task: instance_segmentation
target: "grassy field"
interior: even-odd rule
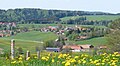
[[[77,25],[83,27],[89,27],[87,28],[91,27],[90,28],[94,27],[99,28],[108,28],[105,26],[101,26],[89,25]]]
[[[59,24],[19,24],[17,25],[21,28],[25,27],[30,28],[41,28],[51,26],[57,26]],[[64,25],[66,24],[61,24]]]
[[[37,46],[41,46],[41,42],[43,41],[50,40],[48,39],[53,40],[57,38],[57,37],[54,33],[50,32],[46,33],[45,32],[31,31],[33,32],[29,32],[19,33],[15,36],[8,37],[0,38],[0,48],[6,49],[6,51],[9,51],[10,49],[10,41],[11,39],[15,39],[16,43],[16,48],[21,47],[26,51],[27,50],[33,51],[34,52],[35,51],[35,47]],[[86,40],[74,42],[76,44],[91,44],[95,45],[102,44],[106,44],[106,42],[105,38],[95,38],[87,40]],[[32,26],[36,27],[41,26],[42,27],[47,26],[51,25],[49,26],[54,26],[58,24],[43,24],[45,25],[41,24],[19,24],[20,27],[30,27],[31,28]],[[80,26],[88,27],[92,27],[107,28],[104,26],[99,26],[85,25],[81,25]],[[73,25],[67,25],[70,26],[75,26]],[[72,40],[71,42],[73,42]]]
[[[91,44],[95,46],[99,45],[103,45],[107,44],[107,41],[105,37],[99,37],[97,38],[93,38],[88,40],[84,40],[75,42],[77,44]]]
[[[15,36],[9,37],[0,38],[0,48],[2,48],[6,50],[4,51],[9,51],[10,49],[10,41],[11,39],[15,39],[16,47],[16,48],[21,47],[22,47],[24,51],[29,50],[33,52],[35,52],[35,48],[36,46],[40,46],[43,44],[40,42],[50,39],[55,39],[58,37],[56,35],[50,32],[46,33],[39,32],[35,31],[32,32],[20,33]]]
[[[106,45],[107,43],[107,41],[105,37],[97,37],[99,38],[94,38],[86,40],[76,41],[67,41],[67,43],[74,44],[90,44],[95,46],[102,45]]]
[[[17,25],[21,28],[23,27],[32,28],[40,28],[48,26],[48,24],[19,24]]]
[[[57,26],[59,24],[18,24],[20,28],[26,27],[30,29],[34,26],[36,28],[41,28],[51,26]],[[77,26],[87,27],[91,27],[104,28],[108,28],[105,26],[101,26],[89,25],[79,25]],[[62,26],[66,26],[73,27],[76,25],[72,24],[62,24]]]
[[[104,53],[100,55],[96,55],[93,53],[94,54],[90,54],[82,53],[83,54],[77,53],[70,53],[64,54],[66,53],[62,54],[64,53],[48,53],[44,52],[44,54],[42,54],[41,53],[40,58],[37,58],[36,54],[32,55],[25,60],[25,56],[21,55],[18,57],[17,55],[16,58],[13,60],[12,60],[8,58],[5,59],[5,57],[1,58],[0,59],[0,66],[120,66],[120,54],[118,52],[110,53]]]
[[[86,20],[99,20],[97,21],[104,20],[114,20],[120,18],[120,15],[94,15],[88,16],[89,15],[85,16],[82,17],[85,17],[88,19]],[[67,17],[61,18],[62,21],[66,21],[70,19],[74,19],[73,20],[81,17],[83,16],[78,16],[73,16],[71,17]]]

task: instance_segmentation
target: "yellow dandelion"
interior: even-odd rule
[[[47,58],[43,57],[40,59],[44,60]]]
[[[65,64],[65,61],[63,61],[62,64]]]
[[[99,66],[100,64],[101,63],[96,63],[96,66]]]
[[[80,56],[75,56],[75,59],[78,59],[79,57]]]
[[[84,59],[83,63],[85,64],[86,62]]]
[[[31,58],[29,57],[25,60],[29,60]]]
[[[54,63],[54,59],[52,59],[52,63]]]
[[[36,59],[37,59],[37,56],[33,57]]]
[[[81,62],[79,59],[78,61],[79,65]]]
[[[17,61],[14,61],[10,63],[14,64],[17,63],[15,62]]]
[[[65,65],[66,66],[70,66],[70,62],[66,62]]]
[[[22,57],[17,58],[20,60],[22,60]]]

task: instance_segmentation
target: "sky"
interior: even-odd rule
[[[105,12],[116,13],[120,13],[120,7],[119,9],[120,3],[119,5],[120,1],[120,0],[0,0],[0,9],[5,9],[5,10],[9,9],[22,8],[33,8],[48,9],[53,9],[62,10],[66,10],[81,11],[96,11]]]

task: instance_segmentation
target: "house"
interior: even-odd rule
[[[78,52],[83,51],[84,52],[89,51],[93,48],[95,47],[92,45],[87,44],[85,45],[66,45],[62,47],[63,51],[65,49],[69,49],[73,52]]]
[[[82,49],[82,47],[77,45],[65,45],[65,47],[64,45],[62,49],[64,50],[65,49],[69,49],[73,52],[80,52]]]
[[[54,48],[48,47],[47,46],[46,51],[55,52],[60,52],[60,48]]]
[[[77,38],[82,39],[87,39],[89,37],[87,36],[80,36]]]
[[[52,31],[56,31],[58,27],[56,26],[49,26],[48,28]]]
[[[4,34],[2,33],[0,33],[0,37],[4,37]]]
[[[103,45],[98,47],[100,48],[98,49],[107,49],[107,46]]]
[[[90,51],[90,49],[94,48],[94,46],[89,44],[84,44],[86,45],[78,45],[82,47],[82,51]]]

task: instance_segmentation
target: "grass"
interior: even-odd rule
[[[95,46],[99,45],[103,45],[107,44],[107,41],[105,37],[99,37],[97,38],[93,38],[88,40],[84,40],[75,42],[77,44],[90,44]]]
[[[41,28],[51,26],[57,26],[59,24],[19,24],[17,25],[21,28],[25,27],[30,28]]]
[[[25,60],[25,56],[21,55],[18,57],[17,55],[16,58],[14,60],[8,59],[10,58],[0,57],[0,66],[120,66],[120,54],[117,52],[111,53],[113,54],[109,53],[104,53],[100,55],[95,55],[94,52],[90,52],[89,54],[84,53],[80,54],[82,53],[76,53],[72,52],[74,53],[69,53],[65,54],[64,52],[64,54],[60,53],[48,53],[44,52],[44,54],[40,54],[40,58],[37,58],[36,54],[34,54],[29,57]]]
[[[97,21],[106,20],[114,20],[120,18],[120,15],[89,15],[91,16],[88,15],[86,16],[74,16],[61,18],[62,21],[66,21],[70,19],[74,19],[73,20],[77,18],[84,17],[86,17],[88,21],[89,20],[99,20]]]
[[[67,43],[74,44],[90,44],[95,46],[102,45],[106,45],[107,43],[107,41],[105,37],[97,37],[99,38],[94,38],[85,40],[77,41],[67,41]]]
[[[104,20],[114,20],[120,18],[120,15],[99,15],[95,16],[86,16],[87,18],[87,20],[99,20],[97,21]]]
[[[34,26],[36,28],[41,28],[51,26],[57,26],[59,24],[18,24],[20,28],[26,27],[30,29]],[[106,26],[101,26],[89,25],[79,25],[77,26],[88,27],[93,27],[102,28],[106,28]],[[66,26],[73,27],[76,25],[72,24],[62,24],[62,26]]]
[[[9,37],[0,38],[0,48],[2,48],[6,51],[10,51],[10,41],[11,39],[15,39],[15,42],[16,48],[21,47],[22,47],[22,48],[24,51],[29,50],[32,52],[35,52],[35,47],[38,46],[42,46],[42,43],[41,42],[49,39],[53,39],[53,40],[57,38],[57,36],[53,33],[50,32],[46,33],[39,32],[35,31],[32,32],[20,33],[15,36]]]
[[[22,40],[35,41],[41,41],[49,39],[54,39],[58,37],[53,33],[51,32],[44,32],[32,31],[33,32],[28,32],[17,34],[16,36],[10,37],[8,38],[12,38]]]
[[[79,25],[83,27],[89,27],[87,28],[91,27],[90,28],[94,27],[99,28],[108,28],[105,26],[101,26],[89,25]]]

